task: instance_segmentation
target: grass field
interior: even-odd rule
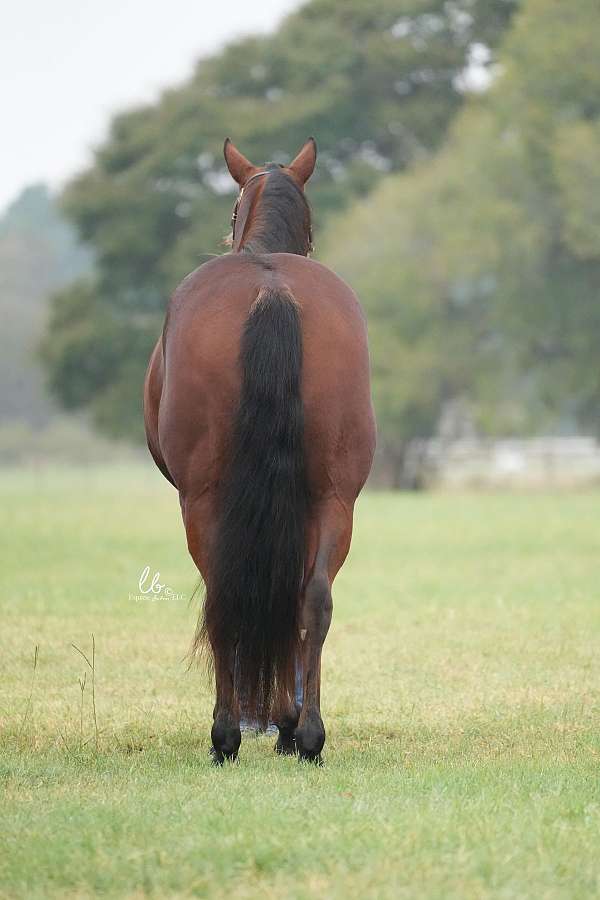
[[[1,744],[0,897],[105,896],[519,898],[584,898],[600,895],[600,494],[365,496],[359,504],[352,554],[336,584],[334,619],[324,655],[323,712],[328,735],[323,769],[273,755],[273,737],[245,738],[238,765],[212,769],[207,754],[212,692],[198,671],[185,671],[198,601],[188,602],[197,578],[187,554],[176,495],[153,469],[139,468],[0,473],[1,556],[0,685]],[[140,571],[148,564],[181,597],[136,601]],[[89,656],[95,634],[95,731],[90,668],[72,643]]]

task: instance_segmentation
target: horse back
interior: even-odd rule
[[[227,455],[240,392],[239,352],[242,333],[253,303],[263,288],[288,290],[299,306],[302,331],[302,388],[307,472],[312,496],[318,499],[333,493],[352,504],[368,475],[375,446],[375,428],[370,396],[366,323],[357,298],[347,284],[321,263],[291,254],[246,255],[230,254],[207,262],[184,280],[171,298],[155,369],[161,368],[160,400],[157,417],[157,440],[165,465],[182,495],[198,494],[217,483]]]

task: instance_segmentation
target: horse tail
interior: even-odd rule
[[[308,500],[304,443],[303,406],[301,393],[302,337],[299,306],[287,288],[263,287],[250,309],[242,335],[240,352],[241,386],[239,405],[233,425],[230,463],[220,498],[216,535],[210,567],[210,577],[205,601],[203,630],[216,654],[236,646],[234,688],[243,713],[265,725],[275,697],[294,694],[295,665],[298,651],[299,599],[304,572],[305,534]]]

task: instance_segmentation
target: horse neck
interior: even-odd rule
[[[310,232],[292,227],[285,220],[276,208],[266,213],[261,211],[261,199],[259,195],[254,202],[247,219],[238,245],[233,247],[234,251],[258,254],[282,252],[303,256],[307,256],[311,248]]]

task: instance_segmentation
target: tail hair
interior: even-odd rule
[[[242,334],[240,356],[242,379],[239,405],[233,427],[229,466],[222,486],[215,543],[201,622],[196,643],[209,643],[214,653],[235,651],[234,690],[243,713],[265,725],[275,698],[285,694],[293,698],[296,659],[298,652],[298,606],[304,571],[305,535],[308,500],[304,443],[303,406],[301,392],[302,358],[302,336],[299,306],[291,293],[285,288],[262,288],[252,306]]]

